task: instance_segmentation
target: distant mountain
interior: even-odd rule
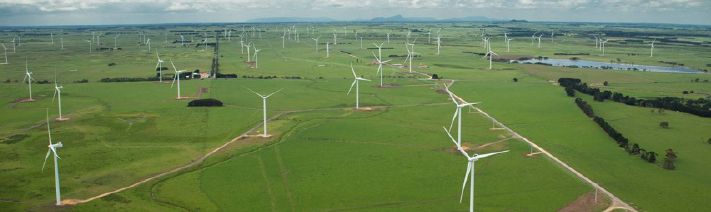
[[[438,19],[427,17],[404,17],[401,15],[394,15],[396,16],[386,17],[377,17],[370,20],[370,22],[428,22],[435,21]]]
[[[337,20],[325,17],[265,17],[267,18],[262,18],[250,19],[245,22],[267,23],[273,23],[294,22],[333,22],[337,21]]]
[[[370,20],[370,22],[470,22],[493,21],[500,21],[497,19],[492,19],[487,17],[481,16],[470,16],[458,18],[438,19],[430,17],[404,17],[401,15],[396,15],[389,17],[377,17]]]
[[[439,19],[430,17],[404,17],[401,15],[395,15],[388,17],[377,17],[370,19],[338,20],[330,18],[324,17],[315,17],[311,18],[305,17],[272,17],[252,19],[246,21],[246,22],[267,23],[310,22],[379,22],[480,22],[501,21],[503,20],[494,19],[482,16],[471,16],[456,18]]]

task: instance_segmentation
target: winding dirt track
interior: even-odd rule
[[[510,133],[514,136],[527,143],[536,149],[543,154],[550,158],[562,167],[566,169],[582,180],[591,185],[592,187],[606,195],[611,199],[611,204],[608,208],[603,211],[607,212],[612,211],[616,209],[624,209],[622,210],[637,212],[637,210],[632,207],[610,192],[603,187],[598,184],[582,174],[573,168],[550,153],[527,138],[522,136],[507,126],[500,122],[490,115],[479,108],[472,106],[476,111]],[[461,102],[466,102],[460,97],[453,93],[453,96]],[[448,88],[454,83],[453,79],[449,84]]]

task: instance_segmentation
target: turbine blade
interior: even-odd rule
[[[57,92],[56,88],[55,86],[55,91],[54,91],[51,103],[54,103],[55,98],[58,91]]]
[[[455,109],[455,111],[453,115],[449,129],[451,131],[455,120],[457,116],[461,109],[460,108],[456,108],[458,109]]]
[[[498,154],[500,154],[505,153],[510,151],[508,150],[504,150],[506,151],[495,152],[484,154],[477,155],[473,158],[475,159],[479,159],[484,158]]]
[[[356,74],[352,65],[351,63],[350,67],[351,66],[352,73],[354,77],[354,78],[358,78]]]
[[[445,131],[448,136],[452,141],[456,146],[457,144],[456,140],[452,137],[451,133],[446,129],[447,128],[443,126],[444,131]]]
[[[252,90],[252,89],[245,87],[246,89],[255,94],[263,98],[264,98],[266,97],[260,94],[255,91]]]
[[[349,95],[352,89],[355,85],[357,83],[357,79],[355,80],[354,80],[349,89],[347,93],[347,95]]]
[[[462,187],[460,198],[460,203],[461,203],[463,199],[463,195],[465,190],[468,178],[471,172],[472,167],[472,163],[470,162],[468,162],[467,170],[465,176]],[[471,193],[470,195],[472,195]]]
[[[43,171],[47,161],[48,157],[50,156],[51,150],[48,150],[48,151],[44,160],[42,167],[42,171]]]
[[[179,74],[176,73],[174,76],[174,77],[171,84],[171,88],[173,88],[174,85]]]
[[[266,98],[270,97],[272,95],[281,91],[282,90],[283,90],[283,88],[278,90],[272,93],[271,93],[264,98]]]

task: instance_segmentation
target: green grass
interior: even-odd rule
[[[102,30],[104,47],[113,46],[113,31],[123,32],[118,41],[121,51],[88,53],[89,31],[64,28],[65,49],[50,45],[45,37],[28,35],[16,53],[9,54],[10,64],[1,66],[0,89],[0,141],[0,208],[11,211],[52,209],[52,172],[40,170],[46,147],[45,109],[49,108],[51,118],[56,117],[56,105],[52,103],[52,84],[33,84],[34,103],[12,103],[27,96],[27,86],[20,82],[24,75],[26,57],[36,80],[57,80],[65,87],[62,97],[65,122],[51,121],[53,138],[66,144],[59,152],[63,198],[81,199],[106,192],[188,163],[261,123],[261,101],[245,88],[264,93],[284,89],[269,99],[269,115],[286,114],[269,123],[273,139],[247,139],[230,146],[200,165],[101,199],[67,209],[82,211],[113,210],[126,211],[207,210],[284,211],[362,210],[379,211],[464,211],[469,205],[457,201],[466,162],[460,155],[451,153],[452,145],[440,127],[448,125],[454,109],[447,97],[437,91],[436,81],[418,80],[422,75],[406,74],[406,70],[386,65],[384,82],[395,87],[379,88],[371,58],[373,49],[361,49],[358,39],[338,37],[341,44],[332,47],[330,58],[325,58],[324,42],[330,42],[330,32],[342,26],[320,25],[321,44],[317,53],[310,35],[302,34],[301,42],[290,41],[281,49],[281,31],[266,25],[263,39],[245,37],[260,49],[258,70],[249,67],[240,51],[239,38],[221,42],[221,71],[246,76],[300,76],[300,80],[275,79],[181,80],[183,96],[195,96],[201,87],[209,90],[202,97],[217,98],[226,104],[221,108],[186,108],[187,101],[175,101],[176,89],[158,82],[98,83],[102,77],[154,77],[155,53],[137,45],[136,28],[128,26]],[[403,63],[404,58],[387,55],[404,55],[404,26],[421,29],[443,27],[442,55],[435,55],[436,45],[425,43],[426,37],[419,36],[414,64],[430,67],[414,69],[456,80],[452,91],[472,102],[481,102],[480,107],[631,204],[645,211],[693,210],[711,208],[703,199],[703,188],[709,187],[705,170],[709,120],[681,113],[650,114],[649,110],[609,102],[592,104],[596,111],[632,141],[659,152],[671,147],[679,153],[678,169],[670,172],[626,154],[577,108],[561,87],[549,83],[561,77],[576,77],[597,87],[608,80],[606,89],[638,97],[677,96],[687,98],[709,98],[709,74],[680,74],[607,71],[496,63],[492,71],[483,69],[489,61],[467,52],[484,52],[478,37],[479,24],[449,24],[365,25],[354,27],[364,39],[364,48],[385,41],[384,32],[394,32],[382,55],[394,63]],[[477,162],[477,208],[486,211],[557,211],[591,189],[543,156],[525,157],[530,148],[519,140],[508,140],[478,152],[511,149],[510,153]],[[553,53],[590,53],[581,59],[659,65],[661,60],[682,63],[691,68],[705,69],[711,54],[705,47],[659,43],[655,58],[649,58],[647,45],[611,43],[604,58],[594,48],[594,41],[585,35],[602,27],[595,25],[575,25],[528,23],[500,23],[498,27],[487,27],[487,33],[500,34],[515,26],[541,32],[551,27],[564,28],[578,36],[557,38],[554,44],[545,39],[542,49],[531,48],[529,37],[514,37],[511,53],[505,53],[503,38],[493,37],[492,48],[502,56],[557,56]],[[209,71],[212,51],[162,43],[167,32],[169,43],[178,36],[165,30],[145,29],[164,60],[173,60],[179,69]],[[475,113],[464,113],[464,144],[475,146],[503,139],[509,134],[488,129],[492,124]],[[357,74],[374,81],[361,84],[361,106],[388,106],[369,112],[356,112],[347,108],[354,106],[355,96],[345,94],[352,80],[349,64],[353,64]],[[177,26],[168,30],[221,30],[214,26]],[[614,30],[658,32],[662,30],[608,25]],[[707,32],[697,30],[698,36],[683,39],[705,41]],[[671,129],[663,130],[656,125],[662,120],[671,122]],[[2,33],[0,39],[7,41],[11,34]],[[694,94],[682,95],[684,90],[693,90]],[[90,83],[72,83],[85,78]],[[172,66],[164,75],[172,77]],[[698,77],[702,82],[690,82]]]

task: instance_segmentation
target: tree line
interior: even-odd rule
[[[574,78],[559,78],[558,81],[561,86],[565,87],[568,96],[574,96],[575,91],[593,96],[593,100],[602,102],[606,100],[610,100],[621,103],[633,106],[656,108],[664,109],[687,113],[703,117],[711,117],[711,100],[708,100],[701,98],[695,100],[672,97],[660,97],[652,99],[644,99],[632,97],[618,92],[603,91],[598,88],[592,88],[587,85],[587,83],[582,83],[580,79]]]
[[[585,101],[580,98],[576,98],[575,101],[576,105],[589,117],[593,118],[593,121],[601,128],[614,140],[615,140],[619,147],[623,148],[628,154],[633,155],[637,155],[643,160],[650,163],[656,163],[658,154],[653,151],[648,151],[640,146],[637,142],[630,145],[629,139],[627,138],[621,133],[615,129],[603,118],[596,115],[593,110],[591,105],[590,105]],[[670,170],[675,168],[674,163],[677,157],[673,150],[668,149],[664,162],[663,167]]]

